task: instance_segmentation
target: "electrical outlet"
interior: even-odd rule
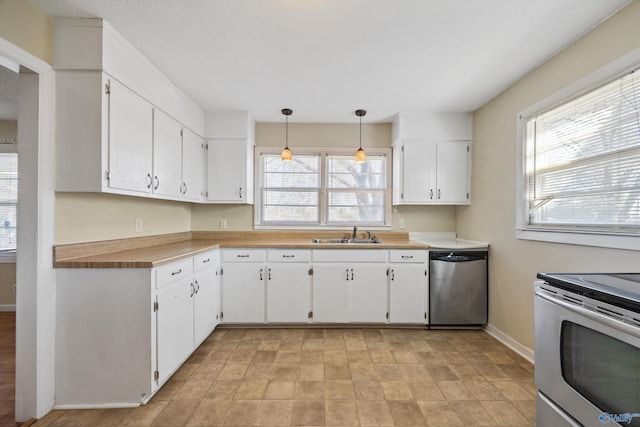
[[[142,219],[136,219],[135,222],[135,231],[138,233],[142,232],[143,223]]]
[[[405,220],[403,219],[399,219],[399,220],[398,224],[400,229],[404,229],[405,227]]]
[[[227,219],[220,219],[219,225],[220,227],[220,229],[227,229]]]

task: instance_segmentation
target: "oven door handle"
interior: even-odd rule
[[[550,297],[542,293],[536,292],[536,296],[541,298],[550,302],[596,322],[630,335],[636,338],[640,338],[640,327],[630,325],[619,320],[584,308],[553,297]]]

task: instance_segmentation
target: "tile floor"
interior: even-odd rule
[[[475,330],[357,329],[219,329],[213,333],[145,406],[129,409],[54,411],[35,423],[35,427],[54,426],[191,426],[242,425],[301,426],[535,426],[535,390],[532,365],[484,332]]]

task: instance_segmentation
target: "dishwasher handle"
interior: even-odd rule
[[[468,262],[486,260],[488,255],[486,251],[468,252],[457,252],[453,251],[451,252],[431,252],[429,257],[431,261],[454,262]]]

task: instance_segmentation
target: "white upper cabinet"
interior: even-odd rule
[[[158,109],[154,109],[153,124],[153,183],[152,188],[154,194],[173,197],[180,197],[182,190],[182,178],[181,174],[182,166],[182,128],[181,124],[165,113]]]
[[[255,123],[246,112],[216,112],[207,114],[205,124],[205,132],[208,147],[207,200],[213,203],[238,204],[253,204],[254,172],[254,135]]]
[[[183,199],[198,201],[202,201],[204,196],[205,176],[207,157],[203,139],[189,129],[184,128],[182,135],[182,180],[181,193]]]
[[[108,184],[110,188],[143,192],[151,192],[152,184],[151,174],[153,109],[150,104],[130,90],[113,79],[107,79],[106,86],[106,94],[108,106],[108,125],[107,129],[109,150]],[[77,159],[79,163],[83,159]]]
[[[183,128],[201,136],[204,131],[204,112],[178,89],[129,43],[105,22],[99,19],[56,19],[54,23],[53,64],[56,73],[56,136],[57,174],[56,191],[104,192],[179,200],[184,199],[201,201],[203,179],[198,179],[193,189],[198,196],[185,192],[182,171],[182,137],[180,133]],[[196,172],[203,174],[202,164]]]
[[[400,113],[392,125],[393,142],[393,201],[394,205],[451,204],[470,204],[471,151],[471,116],[467,114],[455,114],[429,115],[409,113]]]

